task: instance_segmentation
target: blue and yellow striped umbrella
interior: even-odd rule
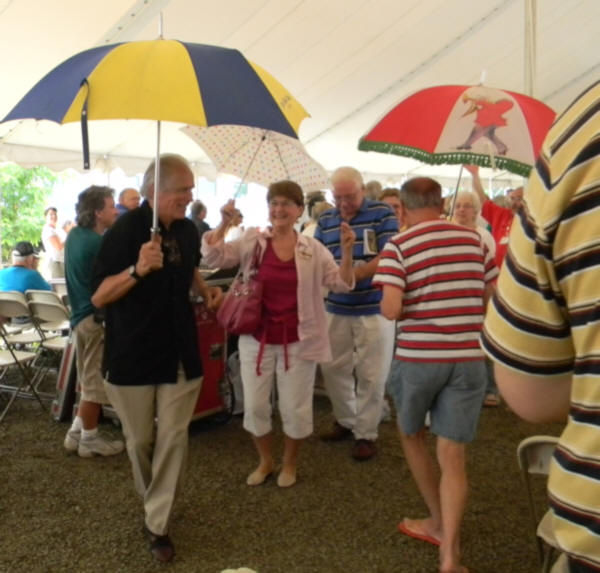
[[[228,124],[265,128],[296,138],[301,121],[309,115],[296,99],[268,72],[248,60],[237,50],[214,46],[159,39],[102,46],[79,53],[59,65],[35,85],[3,120],[42,119],[63,123],[85,120],[136,119],[178,122],[201,126]],[[84,155],[87,139],[84,133]]]

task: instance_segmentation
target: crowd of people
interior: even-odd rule
[[[403,518],[397,525],[402,534],[439,546],[439,572],[467,573],[461,559],[460,529],[467,502],[466,445],[475,438],[482,405],[499,405],[497,383],[511,408],[528,420],[558,420],[567,423],[551,470],[550,493],[556,537],[568,555],[570,571],[600,571],[597,519],[599,406],[596,271],[600,240],[594,218],[600,196],[596,114],[600,107],[600,83],[585,92],[557,121],[550,133],[525,195],[522,188],[507,192],[507,206],[500,206],[485,195],[476,166],[467,166],[474,188],[444,201],[439,183],[428,177],[409,178],[399,189],[365,184],[356,168],[340,167],[331,174],[332,205],[320,193],[308,199],[309,221],[301,233],[298,224],[305,209],[305,191],[294,181],[273,182],[267,190],[268,229],[241,228],[242,216],[232,199],[222,206],[220,223],[212,230],[206,222],[206,207],[199,201],[192,203],[193,174],[185,158],[175,155],[160,156],[160,179],[156,182],[154,162],[147,168],[140,191],[124,189],[116,206],[112,188],[91,186],[78,196],[76,226],[63,239],[56,229],[57,209],[48,208],[42,238],[54,276],[65,272],[77,348],[77,371],[82,390],[77,414],[65,437],[64,447],[84,457],[115,455],[126,449],[144,512],[143,533],[155,560],[168,563],[176,553],[169,535],[169,521],[183,476],[187,450],[187,429],[204,379],[190,294],[200,295],[209,309],[217,309],[224,296],[220,288],[206,285],[198,265],[254,270],[263,287],[260,322],[253,332],[240,335],[238,343],[243,394],[243,426],[254,443],[259,463],[246,475],[247,486],[259,487],[277,470],[277,486],[288,489],[298,481],[301,442],[313,432],[313,389],[318,365],[333,409],[333,425],[319,437],[326,441],[352,440],[351,456],[360,463],[373,459],[387,394],[393,401],[401,448],[429,514]],[[0,271],[0,290],[50,289],[37,270],[37,252],[29,242],[18,242],[13,251],[13,266]],[[103,439],[97,428],[101,407],[110,401],[122,424],[124,441]],[[282,463],[273,458],[273,393],[275,389],[284,434]],[[437,437],[434,457],[426,445],[427,432]],[[153,210],[157,212],[159,229],[151,229]]]

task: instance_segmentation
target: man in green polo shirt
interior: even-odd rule
[[[79,194],[76,208],[78,225],[69,232],[65,247],[65,271],[68,294],[72,310],[71,319],[71,326],[75,333],[78,380],[81,388],[81,396],[77,414],[64,440],[64,447],[69,451],[77,451],[80,457],[106,456],[120,453],[125,447],[121,440],[110,441],[99,435],[97,427],[102,405],[109,403],[104,389],[101,368],[104,344],[104,329],[100,318],[91,302],[93,291],[91,284],[93,266],[102,241],[102,235],[114,222],[118,216],[113,197],[114,191],[107,187],[92,186]]]

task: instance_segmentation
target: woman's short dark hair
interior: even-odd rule
[[[56,214],[57,212],[57,211],[56,207],[52,206],[48,206],[44,211],[44,216],[45,216],[49,213],[47,212],[54,211]]]
[[[288,180],[284,180],[273,183],[269,186],[266,198],[268,202],[276,197],[283,197],[292,201],[300,207],[304,207],[304,196],[301,186],[294,182]]]
[[[382,190],[378,198],[381,202],[384,198],[389,197],[393,197],[399,199],[400,199],[400,191],[398,188],[388,187]]]
[[[93,228],[96,223],[96,211],[101,210],[105,207],[105,199],[114,196],[114,191],[111,187],[93,185],[80,193],[78,199],[76,206],[76,219],[78,226],[86,228]]]

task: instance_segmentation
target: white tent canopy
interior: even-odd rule
[[[0,0],[0,67],[3,79],[0,95],[0,117],[4,117],[21,98],[50,69],[77,52],[106,43],[157,38],[160,11],[163,15],[163,35],[168,38],[236,48],[278,78],[300,101],[313,117],[304,120],[299,134],[309,153],[329,170],[341,165],[354,165],[364,173],[365,179],[378,178],[384,183],[417,174],[457,177],[457,166],[427,166],[414,160],[357,151],[358,139],[394,104],[416,90],[440,84],[478,84],[485,69],[487,85],[519,92],[526,92],[526,5],[535,6],[534,0],[333,0],[163,0],[103,0],[97,3],[90,0]],[[536,34],[532,95],[558,111],[598,77],[600,58],[596,37],[600,24],[600,3],[596,0],[542,0],[537,3],[533,28]],[[82,168],[79,126],[58,127],[43,121],[33,127],[25,122],[9,130],[0,125],[0,158],[28,165],[43,163],[56,169],[72,166]],[[118,126],[100,126],[90,124],[91,157],[130,172],[141,171],[155,152],[153,128],[119,122]],[[162,150],[180,152],[196,164],[197,173],[210,176],[216,174],[201,151],[173,126],[164,127]],[[496,174],[503,181],[520,179]]]

